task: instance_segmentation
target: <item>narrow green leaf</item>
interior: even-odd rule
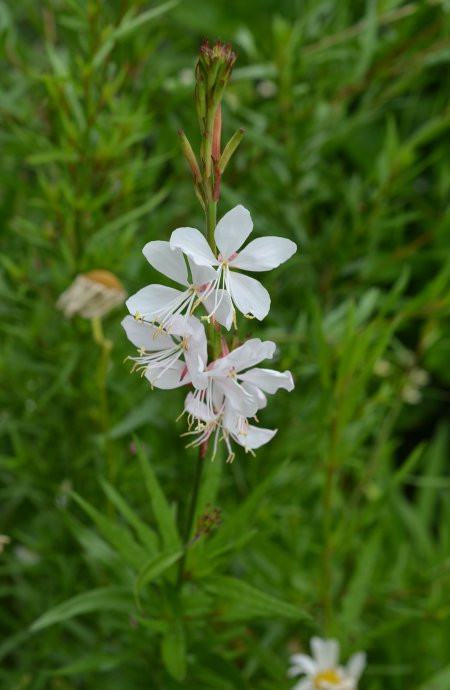
[[[141,570],[137,578],[135,586],[135,593],[138,597],[143,587],[156,579],[160,575],[173,565],[182,556],[183,552],[180,548],[179,550],[169,553],[163,553],[148,561]]]
[[[130,592],[124,588],[112,587],[106,587],[89,591],[76,596],[56,606],[45,613],[36,620],[30,627],[30,632],[36,632],[55,624],[60,623],[80,615],[96,611],[107,611],[130,612],[133,606]]]
[[[158,548],[158,540],[156,535],[153,530],[146,525],[111,484],[105,480],[101,480],[102,487],[110,501],[112,502],[134,530],[135,530],[143,545],[147,548],[150,553],[156,552]]]
[[[123,228],[138,220],[143,216],[151,211],[159,205],[168,196],[168,188],[163,188],[140,206],[118,217],[101,227],[90,240],[87,244],[87,248],[91,249],[100,244],[104,243],[108,240],[110,241],[112,236]]]
[[[307,614],[295,606],[262,591],[253,586],[233,577],[225,576],[216,576],[206,584],[206,589],[222,600],[226,602],[222,618],[230,620],[245,620],[249,618],[263,617],[272,618],[290,618],[299,620],[309,618]]]
[[[184,631],[180,620],[176,620],[172,624],[164,636],[162,642],[162,657],[165,667],[172,677],[179,681],[185,680],[186,672],[186,643]]]
[[[74,492],[73,497],[91,518],[107,541],[114,547],[127,563],[137,570],[140,570],[148,557],[147,551],[137,544],[126,529],[118,526],[104,516],[95,508]]]
[[[181,544],[176,525],[174,514],[167,500],[150,463],[145,456],[144,450],[140,442],[136,439],[137,452],[141,465],[144,476],[145,484],[149,494],[152,505],[153,512],[158,525],[159,530],[164,546],[167,550],[174,551],[178,550]]]
[[[342,610],[341,617],[343,629],[349,629],[358,620],[362,613],[365,602],[369,594],[372,581],[374,576],[375,566],[380,553],[381,543],[381,533],[377,530],[362,548],[358,556],[357,566],[352,575],[346,593],[342,602]]]

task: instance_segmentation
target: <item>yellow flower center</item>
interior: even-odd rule
[[[314,687],[318,689],[318,690],[322,690],[324,682],[325,683],[338,685],[342,679],[340,674],[336,670],[332,669],[328,669],[318,673],[314,678]]]

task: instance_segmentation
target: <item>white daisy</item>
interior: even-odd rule
[[[294,686],[293,690],[357,690],[358,682],[366,665],[366,655],[362,651],[353,655],[345,666],[339,665],[339,642],[334,639],[322,639],[314,636],[311,641],[312,656],[304,654],[294,654],[290,659],[292,666],[287,673],[291,677],[302,675],[306,676]]]

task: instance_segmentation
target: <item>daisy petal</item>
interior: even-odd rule
[[[143,288],[133,295],[126,301],[126,305],[130,313],[138,318],[142,318],[149,321],[154,320],[167,308],[173,303],[182,302],[185,297],[185,293],[170,287],[156,284],[147,286]]]
[[[310,675],[314,675],[317,671],[317,665],[314,659],[312,659],[309,655],[303,654],[296,654],[292,655],[290,661],[298,668],[300,672],[306,673]]]
[[[259,320],[263,320],[268,313],[270,308],[270,295],[260,282],[248,276],[230,270],[229,277],[229,285],[232,298],[237,308],[245,315],[252,315]]]
[[[278,389],[282,388],[288,391],[293,391],[294,385],[292,375],[289,371],[281,372],[275,370],[259,368],[254,368],[240,375],[241,380],[254,384],[267,393],[274,394]]]
[[[188,285],[188,277],[186,264],[181,250],[177,249],[171,249],[169,242],[156,240],[148,242],[142,250],[144,255],[151,266],[174,281],[183,285]]]
[[[287,238],[268,236],[255,239],[251,242],[240,252],[236,258],[230,261],[230,267],[254,271],[266,271],[277,267],[289,259],[297,251],[297,245],[292,241]]]
[[[346,668],[347,672],[353,680],[358,681],[363,672],[366,665],[366,654],[363,652],[358,652],[351,657],[348,662]]]
[[[223,259],[227,259],[235,253],[243,244],[253,229],[253,225],[249,211],[241,205],[238,205],[225,214],[218,223],[215,230],[215,241]]]
[[[166,369],[165,366],[148,368],[145,373],[146,377],[153,386],[162,389],[173,389],[184,385],[190,382],[190,378],[186,371],[186,365],[181,361],[177,361]]]
[[[122,320],[121,324],[125,331],[128,338],[137,348],[141,348],[146,351],[157,351],[174,347],[174,343],[171,337],[152,324],[145,323],[137,320],[132,316],[128,315]]]
[[[217,261],[203,234],[195,228],[186,227],[184,228],[179,228],[172,232],[170,240],[170,247],[173,249],[179,249],[189,257],[197,264],[201,266],[209,266],[216,265]]]
[[[314,690],[314,687],[311,682],[308,678],[306,678],[301,680],[291,689],[294,690]]]
[[[337,666],[339,654],[339,643],[333,639],[325,640],[318,637],[313,637],[311,640],[311,648],[318,663],[319,670],[323,670]]]

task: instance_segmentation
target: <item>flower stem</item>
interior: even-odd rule
[[[211,248],[214,253],[217,251],[214,237],[214,233],[216,225],[217,201],[208,201],[206,207],[206,220],[207,236],[208,242]]]
[[[177,582],[178,587],[180,587],[182,583],[187,553],[188,544],[196,512],[199,492],[205,459],[205,450],[204,446],[200,446],[194,472],[194,481],[189,505],[187,518],[182,536],[184,544],[184,553],[179,563]]]

